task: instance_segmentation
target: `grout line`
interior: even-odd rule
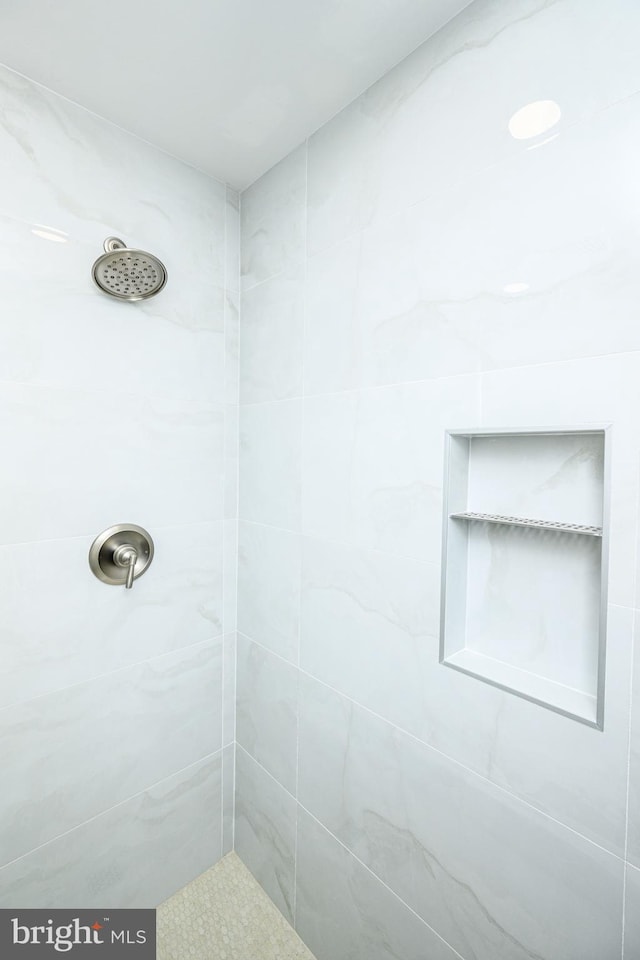
[[[62,537],[48,537],[25,540],[7,541],[0,543],[0,551],[17,547],[31,546],[45,544],[66,543],[76,541],[92,541],[96,537],[95,528],[91,532],[74,534]],[[183,523],[153,524],[154,530],[158,531],[187,529],[192,527],[201,528],[207,525],[222,524],[225,520],[221,517],[189,521]]]
[[[253,644],[258,647],[266,653],[272,656],[281,662],[289,668],[297,671],[301,670],[300,666],[294,661],[287,658],[273,650],[261,642],[255,640],[247,634],[239,630],[238,636],[248,643]]]
[[[629,846],[630,803],[631,785],[631,763],[633,724],[634,688],[636,646],[636,626],[638,622],[638,611],[634,609],[632,617],[632,631],[630,677],[629,682],[629,710],[626,782],[624,856],[625,865],[623,877],[622,904],[622,960],[624,960],[626,924],[626,897],[628,866]],[[634,603],[638,590],[638,552],[637,548],[640,529],[639,513],[636,509],[634,542],[636,546],[634,553]],[[640,507],[640,496],[636,496],[637,503]]]
[[[305,359],[307,332],[307,304],[308,226],[308,187],[309,143],[308,138],[305,143],[305,180],[303,222],[303,291],[302,314],[301,359],[301,383],[303,396],[305,392]],[[296,681],[296,750],[295,773],[295,793],[297,801],[299,781],[300,731],[300,675],[302,608],[302,554],[300,554],[300,562],[298,566],[298,614],[296,664],[297,668]],[[302,402],[300,414],[300,490],[299,506],[301,527],[304,510],[304,489],[302,481],[302,465],[304,461],[305,433],[305,406]],[[297,882],[298,860],[298,824],[299,818],[296,810],[294,849],[293,906],[293,925],[295,930],[297,924]]]
[[[224,396],[223,423],[223,512],[226,521],[227,475],[229,453],[228,446],[228,409],[227,405],[228,363],[228,279],[227,275],[228,253],[229,187],[225,186],[224,244],[223,248],[224,256],[223,282],[224,286],[223,321],[224,330],[223,343],[223,392]],[[225,536],[225,528],[223,520],[222,535],[223,550],[222,555],[222,614],[223,638],[222,657],[221,721],[223,754],[222,752],[220,791],[221,795],[220,852],[224,855],[225,799],[225,775],[224,746],[228,735],[225,728],[227,696],[226,683],[226,643],[225,639],[227,627],[226,619],[227,581],[227,559],[228,540]]]
[[[320,400],[370,392],[428,385],[464,379],[480,378],[533,370],[560,365],[581,364],[620,357],[625,358],[640,357],[640,350],[624,350],[545,360],[534,363],[513,364],[492,368],[478,369],[446,374],[441,376],[418,379],[393,381],[377,384],[366,383],[340,389],[257,401],[247,401],[240,403],[241,407],[259,407],[271,404],[280,404],[297,400],[299,401]],[[591,419],[584,423],[594,423]]]
[[[451,945],[412,908],[383,880],[330,830],[280,783],[273,775],[240,744],[238,745],[248,759],[252,762],[276,784],[288,797],[296,803],[297,807],[317,823],[330,836],[358,863],[390,892],[394,898],[413,914],[441,940],[448,946]],[[451,948],[460,960],[466,960],[452,947]],[[298,821],[296,816],[296,826]]]
[[[232,850],[236,850],[236,802],[237,766],[237,693],[238,659],[239,561],[240,529],[239,519],[240,503],[240,385],[241,334],[242,328],[242,210],[242,194],[238,192],[237,266],[238,272],[238,311],[236,378],[236,395],[235,399],[237,411],[236,422],[236,447],[237,451],[235,477],[236,490],[235,495],[235,541],[236,545],[235,558],[235,593],[234,597],[235,609],[233,693],[233,787],[232,810]]]
[[[128,670],[150,663],[155,663],[165,658],[189,651],[193,651],[200,647],[204,648],[204,646],[217,643],[225,638],[222,633],[215,636],[150,657],[127,664],[107,672],[82,679],[68,685],[47,691],[26,699],[17,701],[0,708],[0,718],[4,712],[42,699],[57,694],[100,680],[106,679]]]
[[[297,803],[297,799],[273,774],[258,760],[238,741],[237,745],[244,755],[262,770],[290,799]]]
[[[302,258],[294,257],[289,261],[288,260],[287,265],[270,275],[254,282],[242,288],[241,293],[246,294],[250,293],[291,271],[303,265],[304,254]],[[294,149],[299,149],[301,145]],[[282,159],[288,159],[286,157]]]
[[[246,401],[241,403],[241,407],[259,407],[271,404],[281,404],[286,402],[297,401],[319,400],[356,394],[441,383],[447,381],[476,378],[484,372],[488,373],[493,371],[470,370],[463,372],[444,375],[440,377],[434,377],[410,380],[403,380],[377,384],[365,384],[334,390],[307,394],[303,393],[285,397],[256,401]],[[578,362],[583,358],[575,358],[575,360],[559,361],[549,361],[549,363],[570,362]],[[498,372],[520,369],[511,367],[498,368]],[[630,353],[640,353],[640,351],[626,351],[622,354],[626,357]],[[527,366],[543,366],[548,364],[532,364]]]
[[[437,936],[439,940],[452,950],[455,955],[460,960],[466,959],[433,927],[405,901],[376,873],[363,861],[342,841],[303,805],[298,802],[298,806],[312,819],[319,825],[321,829],[340,845],[345,851],[351,857],[388,891],[391,895],[420,921],[425,926],[433,933]]]
[[[237,729],[237,673],[238,633],[234,632],[234,657],[233,680],[233,741],[232,766],[233,770],[232,777],[232,782],[233,788],[231,817],[232,815],[231,836],[232,851],[235,849],[236,809],[236,773],[237,741],[236,737]]]
[[[167,406],[169,414],[173,415],[176,407],[181,410],[185,407],[204,407],[216,410],[224,403],[223,399],[213,399],[205,397],[186,396],[182,397],[152,392],[137,392],[129,390],[124,390],[117,393],[118,400],[136,400],[138,409],[143,402],[148,408],[157,403]],[[17,386],[30,390],[37,390],[69,395],[74,398],[78,395],[100,398],[104,404],[104,391],[90,385],[72,384],[62,381],[36,379],[32,380],[4,378],[0,380],[0,387],[13,387]],[[203,328],[199,330],[192,330],[187,327],[180,327],[186,334],[195,335],[207,334],[223,337],[225,331],[218,329]],[[224,294],[223,288],[216,286],[215,288]]]
[[[165,148],[147,139],[77,101],[59,92],[40,81],[19,71],[3,62],[0,66],[31,84],[38,87],[54,97],[71,105],[75,108],[118,130],[131,139],[143,144],[152,150],[191,170],[196,172],[211,182],[225,188],[228,186],[224,181],[212,174],[207,172],[190,161],[170,152]]]
[[[300,667],[298,667],[300,674],[327,689],[348,703],[418,744],[425,749],[453,764],[515,802],[524,806],[541,816],[619,861],[624,863],[624,856],[615,853],[532,803],[514,792],[490,779],[481,773],[466,765],[456,758],[440,750],[410,731],[377,713],[372,709]],[[254,644],[281,661],[291,668],[295,669],[295,665],[259,642],[241,633],[244,639]],[[244,751],[249,752],[237,741]]]
[[[224,757],[224,744],[221,749],[220,778],[220,825],[219,829],[220,833],[220,856],[224,856],[224,834],[225,812],[225,781],[224,770],[225,766]],[[224,713],[224,686],[223,686],[222,707]]]
[[[222,764],[223,747],[198,759],[185,767],[179,769],[145,787],[136,793],[118,802],[42,843],[15,858],[0,866],[0,873],[13,864],[52,844],[111,812],[154,789],[158,786],[195,767],[202,765],[218,756]]]
[[[624,861],[622,897],[621,960],[624,960],[626,923],[626,897],[628,862],[629,816],[630,794],[632,730],[633,706],[633,687],[635,652],[635,633],[637,616],[635,610],[632,617],[631,668],[630,672],[629,687],[630,691],[629,706],[628,737],[626,775],[625,822],[624,851]]]
[[[401,560],[432,567],[440,568],[441,562],[440,556],[435,560],[424,559],[404,554],[391,552],[375,547],[354,542],[344,541],[318,534],[316,532],[306,533],[301,530],[295,530],[266,522],[245,518],[239,518],[239,523],[253,525],[260,528],[285,534],[291,536],[326,544],[330,544],[347,549],[363,553],[372,553],[386,557]]]

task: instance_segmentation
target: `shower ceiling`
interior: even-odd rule
[[[95,0],[67,0],[57,3],[34,0],[2,0],[0,7],[0,61],[208,173],[239,188],[247,186],[467,5],[470,0],[178,0],[117,0],[113,4]]]

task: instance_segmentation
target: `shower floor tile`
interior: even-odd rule
[[[159,906],[157,912],[157,960],[315,960],[312,955],[236,854],[231,853]]]

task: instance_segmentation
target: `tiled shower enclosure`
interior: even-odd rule
[[[0,606],[3,622],[0,726],[0,906],[156,905],[234,849],[318,960],[632,960],[640,958],[640,650],[635,652],[640,464],[640,56],[640,5],[631,0],[477,0],[240,195],[5,69],[0,74],[0,268],[3,288],[0,402],[3,442]],[[557,457],[532,446],[530,471],[517,456],[507,483],[479,483],[482,469],[511,470],[510,452],[488,461],[476,443],[474,493],[450,512],[512,517],[537,503],[558,513],[528,518],[595,528],[607,536],[553,530],[506,533],[482,520],[443,517],[446,436],[554,436],[570,437]],[[157,300],[128,311],[93,292],[88,271],[105,237],[114,233],[158,254],[170,267],[171,282]],[[114,594],[88,574],[85,554],[98,531],[125,518],[148,528],[156,540],[154,567],[129,594]],[[521,107],[542,100],[558,104],[559,122],[539,135],[514,137],[508,122]],[[442,573],[452,590],[466,575],[465,614],[441,651]],[[466,548],[442,562],[443,530],[466,531]],[[533,582],[540,602],[514,603],[502,617],[506,584],[518,602]],[[46,243],[32,225],[60,230],[66,243]],[[451,657],[484,662],[484,671],[452,669]]]

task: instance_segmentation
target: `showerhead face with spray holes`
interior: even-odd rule
[[[105,253],[95,261],[92,271],[93,278],[98,287],[105,293],[120,300],[135,301],[146,299],[155,295],[165,286],[167,278],[166,268],[159,259],[143,251],[127,248],[124,242],[113,236],[105,240],[104,247]]]

